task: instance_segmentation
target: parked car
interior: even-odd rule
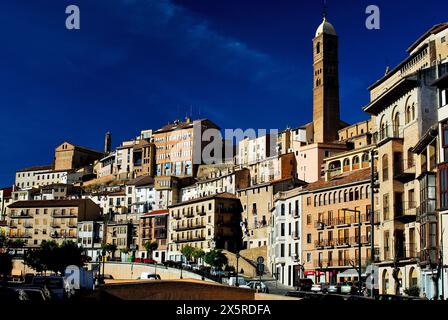
[[[29,300],[26,294],[23,290],[16,290],[19,288],[0,287],[0,301],[3,303],[10,301],[11,301]]]
[[[328,283],[317,283],[312,285],[311,290],[313,292],[318,292],[327,293],[328,291]]]
[[[32,284],[33,286],[46,287],[51,293],[52,298],[55,299],[62,299],[66,298],[67,294],[66,289],[66,284],[64,279],[62,276],[58,276],[52,275],[54,276],[37,276],[33,277]]]
[[[353,294],[357,292],[357,287],[353,284],[354,283],[350,281],[340,282],[340,293],[343,294]]]
[[[203,269],[203,267],[201,265],[195,264],[193,266],[192,264],[192,269],[196,271],[199,271]]]
[[[212,268],[210,272],[211,275],[216,276],[224,276],[225,274],[225,272],[221,270],[214,268]]]
[[[155,264],[158,263],[154,260],[150,258],[144,258],[142,262],[146,264]]]
[[[306,278],[301,278],[303,279],[298,279],[297,284],[297,290],[300,291],[311,291],[311,288],[314,283],[312,279]]]
[[[327,290],[328,294],[329,293],[335,294],[340,293],[340,286],[337,285],[339,284],[329,284]]]
[[[179,266],[180,262],[171,260],[167,260],[163,262],[163,265],[167,267],[178,268],[179,268]]]
[[[192,269],[193,263],[192,263],[188,261],[182,263],[182,268],[185,269]]]
[[[256,290],[259,292],[265,293],[269,293],[269,289],[268,288],[263,282],[259,281],[251,281],[247,283],[247,286],[254,290]]]
[[[51,297],[48,297],[45,293],[43,289],[44,288],[31,288],[19,287],[21,288],[17,288],[17,290],[22,290],[25,292],[28,299],[28,300],[35,301],[46,301],[51,299]]]
[[[161,278],[159,274],[150,273],[146,272],[142,272],[140,278],[141,279],[146,279],[157,280],[161,280]]]
[[[240,287],[248,285],[248,283],[244,277],[240,276],[238,276],[238,286]],[[228,282],[229,286],[236,286],[236,277],[230,277]]]

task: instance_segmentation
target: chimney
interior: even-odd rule
[[[111,133],[109,132],[107,132],[105,136],[104,152],[105,154],[109,154],[111,151]]]

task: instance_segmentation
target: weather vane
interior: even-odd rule
[[[325,0],[323,0],[323,18],[326,19],[327,15],[327,1]]]

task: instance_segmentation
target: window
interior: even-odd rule
[[[284,257],[285,255],[285,251],[284,253],[285,249],[284,244],[281,244],[280,247],[280,257]]]
[[[445,106],[446,104],[447,106],[448,100],[448,89],[443,89],[443,91],[442,89],[440,93],[441,95],[441,107]]]
[[[319,41],[316,45],[316,54],[319,54],[321,49],[321,45]]]
[[[307,244],[311,244],[312,240],[312,235],[311,234],[307,234]]]
[[[307,217],[307,225],[310,225],[311,223],[311,214],[308,214]]]
[[[440,165],[438,169],[438,174],[439,194],[439,208],[442,209],[448,208],[448,164],[444,164]]]
[[[382,175],[383,181],[387,181],[388,179],[388,157],[385,153],[382,158]]]

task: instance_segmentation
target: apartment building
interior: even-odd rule
[[[75,199],[73,200],[42,200],[20,201],[15,202],[8,206],[7,211],[8,233],[8,237],[12,239],[22,239],[25,243],[25,247],[36,247],[40,245],[43,240],[54,240],[60,243],[65,239],[77,242],[77,225],[79,221],[96,220],[100,218],[101,210],[94,202],[88,199]]]
[[[53,200],[72,199],[81,198],[82,193],[82,189],[74,186],[70,184],[66,184],[58,183],[59,184],[54,184],[42,186],[38,188],[32,196],[33,200]]]
[[[149,139],[141,139],[133,146],[133,165],[134,177],[137,177],[145,175],[154,176],[155,174],[155,146],[153,142]]]
[[[238,142],[238,152],[236,162],[237,165],[247,165],[259,162],[273,156],[277,155],[277,135],[273,134],[268,134],[255,138],[250,138],[248,137]]]
[[[359,264],[359,245],[361,241],[361,264],[364,270],[367,265],[371,263],[371,213],[370,168],[359,169],[333,176],[308,185],[303,188],[302,197],[303,212],[302,219],[302,258],[304,269],[304,275],[316,282],[328,282],[334,283],[346,280],[353,280],[359,276],[356,269]],[[378,217],[376,214],[375,219],[376,226],[374,231],[375,247],[378,242]],[[358,230],[361,223],[361,231]]]
[[[169,209],[163,209],[161,210],[156,210],[145,213],[140,217],[139,234],[139,249],[138,256],[143,259],[144,258],[150,258],[145,248],[145,243],[150,242],[157,242],[158,246],[157,250],[153,252],[152,258],[158,262],[162,263],[166,260],[167,254],[168,223]]]
[[[274,202],[269,223],[268,254],[267,265],[271,272],[281,284],[293,288],[297,283],[297,279],[303,278],[303,267],[301,241],[302,235],[302,198],[301,194],[302,188],[293,188],[295,189],[277,193],[274,197]]]
[[[186,201],[201,197],[209,196],[225,192],[235,194],[237,190],[249,187],[250,183],[250,174],[249,169],[245,168],[239,169],[238,167],[230,166],[219,166],[213,165],[211,166],[208,165],[204,166],[200,166],[198,172],[197,181],[192,185],[180,189],[180,201]]]
[[[22,189],[28,189],[34,187],[37,183],[37,179],[36,174],[50,174],[53,170],[53,165],[46,165],[44,166],[35,166],[29,167],[16,171],[15,180],[15,186]],[[58,179],[60,177],[55,177]]]
[[[421,279],[418,253],[421,249],[419,235],[420,224],[416,217],[428,194],[435,185],[435,177],[431,172],[436,164],[436,152],[432,151],[428,158],[415,155],[414,151],[420,152],[419,148],[415,149],[430,127],[437,122],[437,112],[436,108],[438,101],[437,90],[431,85],[437,78],[437,63],[447,58],[446,44],[441,39],[446,36],[448,25],[442,24],[433,27],[413,44],[408,50],[410,55],[395,68],[370,87],[371,102],[363,109],[375,117],[375,125],[378,131],[374,137],[378,152],[378,168],[380,180],[379,197],[379,207],[381,208],[380,221],[383,227],[379,237],[381,250],[380,275],[380,293],[398,293],[407,288],[416,286],[421,287]]]
[[[6,216],[6,211],[7,207],[11,202],[12,201],[11,199],[13,188],[11,187],[7,187],[5,188],[1,188],[0,191],[0,221],[1,221],[5,220]]]
[[[242,217],[243,247],[249,249],[254,248],[263,247],[268,245],[268,224],[271,218],[271,210],[274,204],[274,195],[281,191],[285,191],[304,184],[303,182],[290,177],[289,179],[280,180],[248,187],[248,188],[237,190],[237,196],[241,203],[242,207]]]
[[[215,129],[219,130],[218,126],[208,119],[192,120],[187,117],[184,122],[177,120],[173,123],[168,124],[154,132],[153,134],[156,151],[156,176],[177,176],[182,177],[189,176],[191,177],[196,175],[197,167],[204,162],[202,158],[202,151],[209,142],[202,141],[202,134],[208,129]]]
[[[235,195],[228,193],[222,193],[215,195],[191,200],[169,206],[168,249],[168,260],[181,260],[181,250],[186,244],[203,250],[207,252],[211,249],[223,249],[235,252],[241,248],[241,242],[242,238],[240,225],[242,208],[239,200]]]
[[[87,256],[91,257],[93,262],[99,261],[100,252],[103,242],[103,228],[104,224],[103,221],[79,221],[77,225],[78,230],[77,239],[78,244],[81,244],[85,251]]]
[[[70,143],[66,141],[61,144],[55,148],[54,165],[54,171],[64,171],[72,170],[91,165],[97,160],[101,159],[104,155],[102,152]]]
[[[117,180],[131,180],[134,176],[134,170],[133,163],[134,165],[133,154],[133,149],[135,144],[135,140],[131,140],[129,141],[125,141],[118,147],[116,149],[115,161],[113,169],[113,174]]]

